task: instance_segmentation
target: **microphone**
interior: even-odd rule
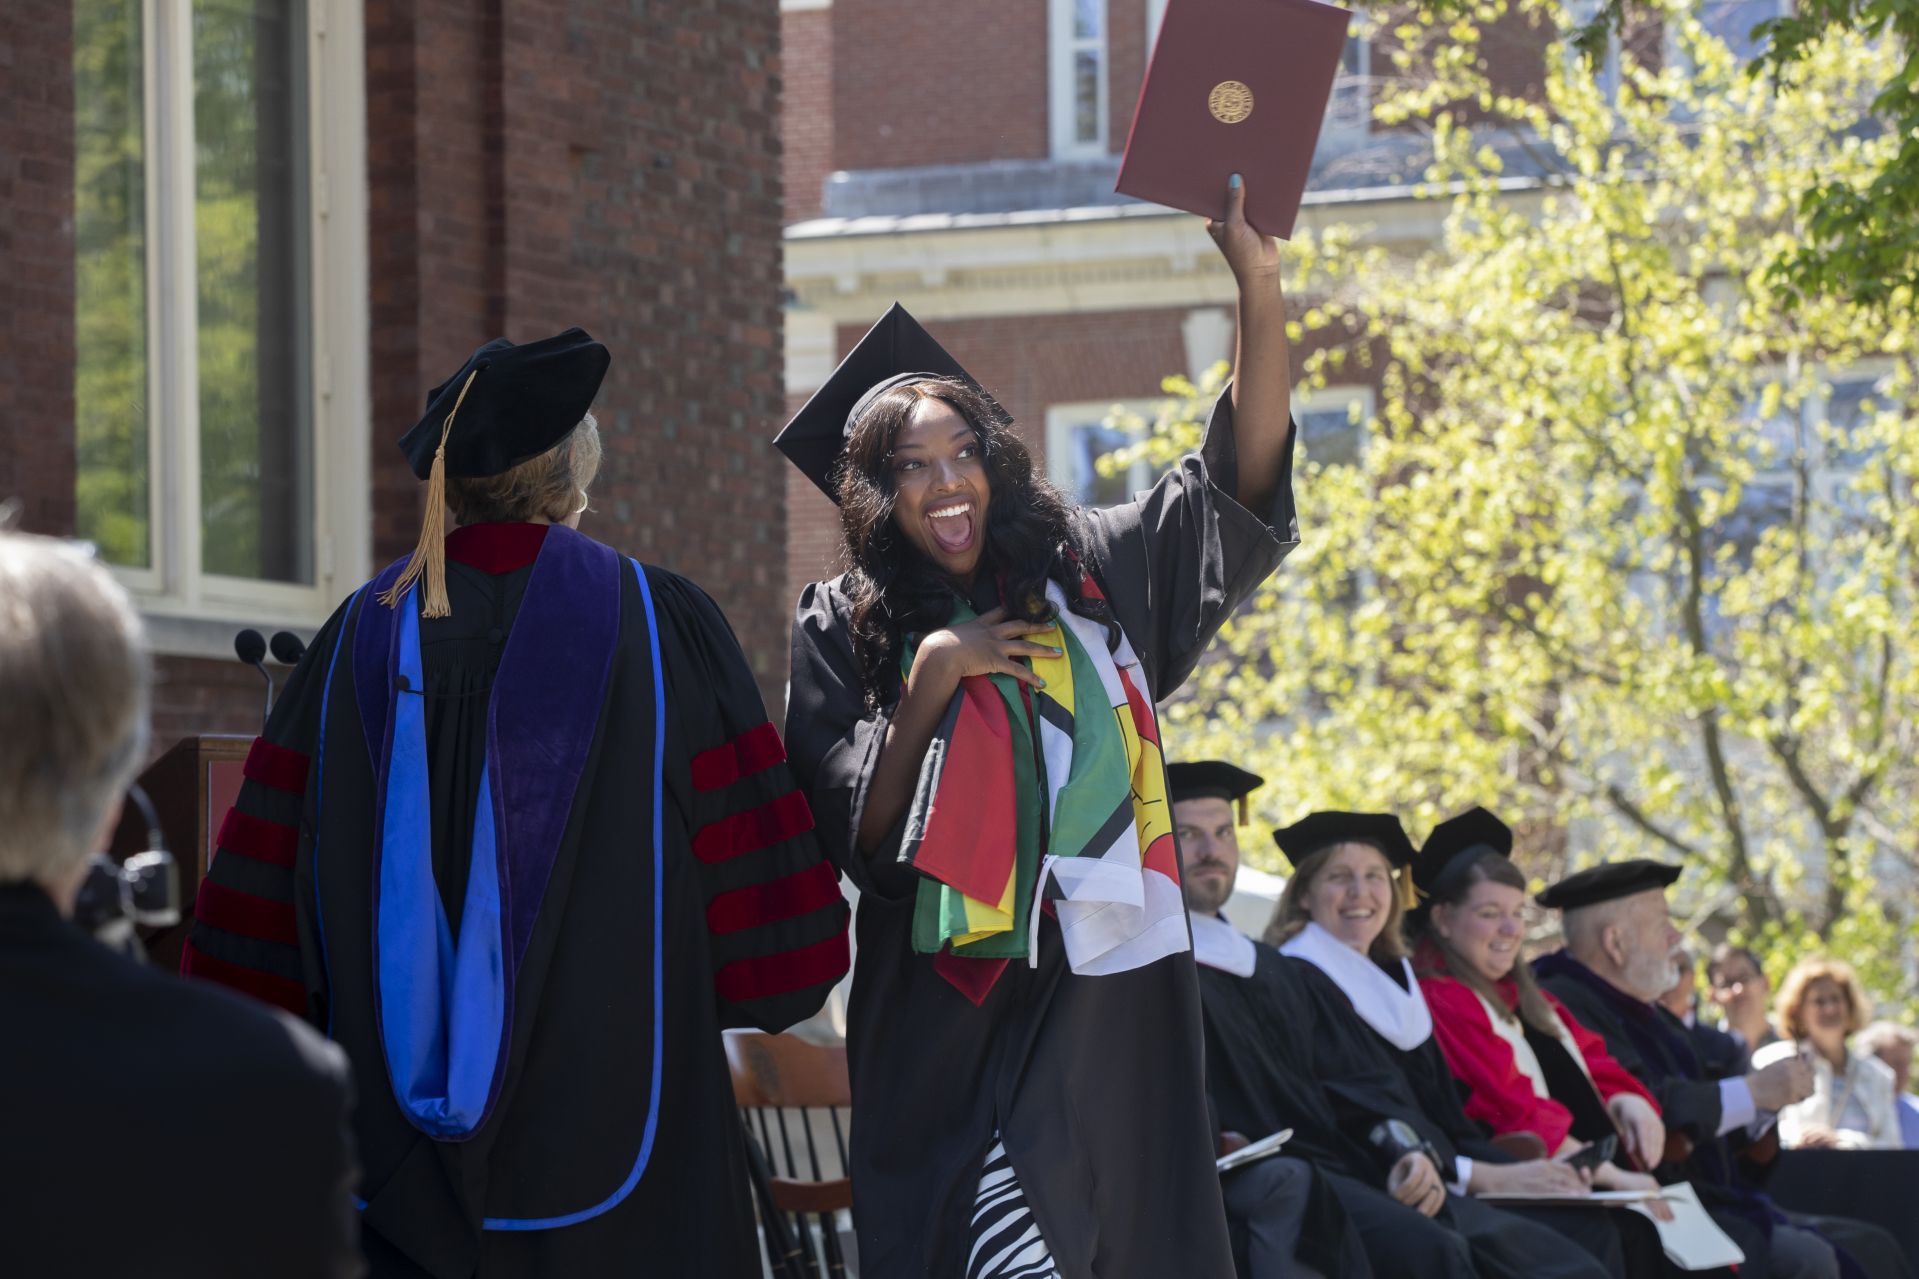
[[[278,631],[271,638],[270,645],[271,653],[276,661],[289,666],[297,665],[306,651],[306,644],[290,631]]]
[[[239,660],[259,671],[265,679],[267,686],[264,719],[271,716],[275,686],[273,677],[266,669],[263,662],[267,649],[266,641],[257,630],[246,628],[237,633],[234,640],[234,649]]]

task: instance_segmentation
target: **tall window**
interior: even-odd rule
[[[1049,0],[1050,107],[1052,148],[1054,156],[1101,155],[1107,153],[1109,132],[1107,26],[1107,0]]]
[[[1764,42],[1754,36],[1753,30],[1759,23],[1773,18],[1789,16],[1791,12],[1790,0],[1703,0],[1698,9],[1698,17],[1704,29],[1724,43],[1741,62],[1750,61],[1763,52]]]
[[[328,387],[317,377],[331,354],[364,339],[363,232],[326,208],[325,180],[364,149],[359,103],[357,6],[333,0],[77,0],[74,6],[77,518],[79,528],[142,594],[184,607],[259,597],[263,585],[296,615],[329,587],[334,532],[350,529],[354,502],[364,516],[364,480],[327,484],[315,462],[330,439]],[[316,73],[337,92],[317,115]],[[326,264],[343,269],[318,293],[315,284]],[[340,421],[363,420],[345,396]],[[323,21],[330,10],[344,15],[329,34]]]
[[[1126,501],[1136,492],[1150,487],[1157,475],[1143,459],[1116,473],[1101,475],[1098,461],[1121,448],[1140,441],[1166,399],[1152,400],[1104,401],[1050,406],[1047,411],[1046,462],[1048,477],[1074,504],[1095,507],[1111,506]]]

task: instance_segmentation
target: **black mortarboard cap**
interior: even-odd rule
[[[1274,841],[1296,868],[1309,856],[1329,846],[1351,842],[1370,844],[1384,854],[1391,865],[1403,868],[1414,859],[1414,849],[1398,818],[1392,814],[1321,811],[1309,814],[1296,823],[1273,832]]]
[[[1263,777],[1223,761],[1195,761],[1168,764],[1169,800],[1174,803],[1200,798],[1218,798],[1237,803],[1240,823],[1247,821],[1247,796],[1265,783]]]
[[[1605,863],[1571,874],[1538,894],[1537,901],[1542,907],[1563,910],[1592,905],[1656,889],[1664,889],[1677,880],[1681,873],[1680,867],[1647,858]]]
[[[949,378],[965,382],[986,395],[983,387],[897,302],[890,307],[775,438],[774,446],[833,500],[837,501],[836,471],[851,427],[869,403],[885,391],[916,380]]]
[[[1461,856],[1485,850],[1509,857],[1513,846],[1513,834],[1510,827],[1483,807],[1476,806],[1437,825],[1420,849],[1413,871],[1415,886],[1430,894],[1448,865]]]
[[[555,447],[587,414],[611,362],[607,348],[577,326],[550,338],[517,345],[501,337],[477,348],[459,370],[428,394],[425,417],[398,441],[416,477],[426,481],[445,432],[445,475],[450,478],[477,478],[500,474]]]

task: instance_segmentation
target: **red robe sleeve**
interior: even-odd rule
[[[1511,1045],[1496,1032],[1480,999],[1466,986],[1447,977],[1421,978],[1421,985],[1432,1012],[1435,1035],[1450,1068],[1472,1091],[1464,1107],[1468,1117],[1488,1125],[1495,1136],[1524,1131],[1538,1135],[1549,1153],[1556,1151],[1570,1133],[1573,1117],[1561,1103],[1536,1096],[1530,1079],[1518,1070]]]
[[[1640,1096],[1650,1103],[1656,1113],[1660,1112],[1659,1104],[1648,1089],[1608,1053],[1602,1038],[1585,1029],[1568,1010],[1553,996],[1543,991],[1543,995],[1567,1028],[1583,1056],[1597,1091],[1603,1100],[1609,1103],[1620,1093],[1632,1093]]]

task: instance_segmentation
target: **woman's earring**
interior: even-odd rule
[[[588,506],[589,500],[588,495],[583,492],[580,497],[579,505],[574,508],[573,514],[577,516],[584,513]]]

